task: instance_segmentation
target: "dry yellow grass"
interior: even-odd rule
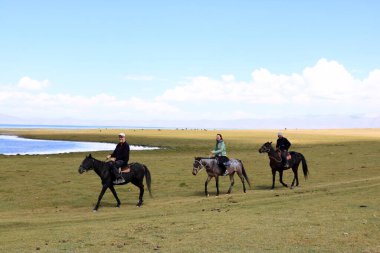
[[[380,155],[379,129],[309,130],[287,130],[282,132],[293,142],[293,149],[305,154],[310,170],[310,178],[306,181],[302,179],[299,188],[292,190],[281,187],[277,181],[275,190],[270,192],[271,176],[266,155],[256,152],[262,143],[276,140],[277,130],[223,130],[219,131],[189,130],[134,130],[122,129],[64,130],[48,130],[44,129],[28,130],[0,130],[0,133],[15,134],[36,138],[84,140],[114,142],[116,134],[121,131],[126,132],[129,143],[167,147],[161,150],[131,153],[131,160],[145,163],[152,172],[154,200],[146,194],[144,206],[140,209],[135,207],[138,191],[134,186],[117,187],[122,204],[120,209],[115,208],[115,201],[110,193],[106,193],[98,213],[91,212],[100,190],[99,178],[92,172],[80,176],[76,171],[85,154],[81,153],[33,156],[0,156],[1,171],[0,180],[0,252],[61,252],[298,252],[380,252]],[[213,146],[216,132],[221,132],[225,137],[230,155],[242,159],[254,188],[243,194],[241,183],[236,180],[232,194],[215,197],[214,180],[209,185],[210,197],[203,197],[205,174],[201,173],[195,177],[191,175],[193,156],[206,155]],[[221,178],[220,188],[223,193],[229,185],[227,178]],[[93,156],[102,159],[108,152],[95,152]],[[289,183],[293,173],[286,172],[284,181]]]

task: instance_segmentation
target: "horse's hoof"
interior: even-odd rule
[[[93,209],[93,212],[96,213],[98,211],[95,209]]]

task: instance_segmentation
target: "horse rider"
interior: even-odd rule
[[[225,155],[227,154],[226,150],[226,146],[224,142],[223,138],[221,134],[217,134],[216,137],[216,144],[214,150],[211,151],[211,155],[215,156],[216,159],[219,166],[222,170],[223,176],[225,176],[229,174],[228,169],[227,171],[226,165],[228,165],[229,161],[228,157]]]
[[[287,159],[288,151],[291,145],[287,138],[286,139],[280,131],[278,134],[277,144],[276,142],[276,148],[280,150],[281,152],[282,165],[286,168],[289,167],[289,164]]]
[[[125,180],[122,176],[120,168],[124,166],[128,165],[130,148],[128,143],[126,142],[125,135],[124,133],[119,133],[118,138],[119,136],[119,142],[116,147],[112,154],[107,155],[106,158],[111,161],[108,163],[112,172],[115,176],[116,180],[112,183],[117,184],[123,183],[126,181]]]

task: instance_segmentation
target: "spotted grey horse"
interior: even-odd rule
[[[219,196],[219,176],[223,175],[223,173],[217,162],[216,158],[209,158],[195,157],[195,161],[194,159],[192,174],[195,175],[204,167],[208,176],[205,185],[205,196],[209,196],[207,189],[208,184],[213,177],[215,177],[216,183],[216,191],[217,189],[216,195]],[[227,194],[231,193],[234,182],[234,177],[235,171],[241,180],[243,185],[243,191],[246,192],[245,179],[251,189],[251,185],[244,167],[242,161],[234,158],[230,158],[230,164],[228,167],[230,182],[230,186]]]

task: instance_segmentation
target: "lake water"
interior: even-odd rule
[[[43,140],[32,139],[22,138],[15,136],[4,135],[0,135],[0,154],[7,155],[25,155],[48,154],[54,154],[76,152],[106,151],[112,152],[116,148],[116,143],[85,142],[71,141]],[[130,145],[130,150],[149,150],[160,149],[157,147],[150,147],[142,146]]]

